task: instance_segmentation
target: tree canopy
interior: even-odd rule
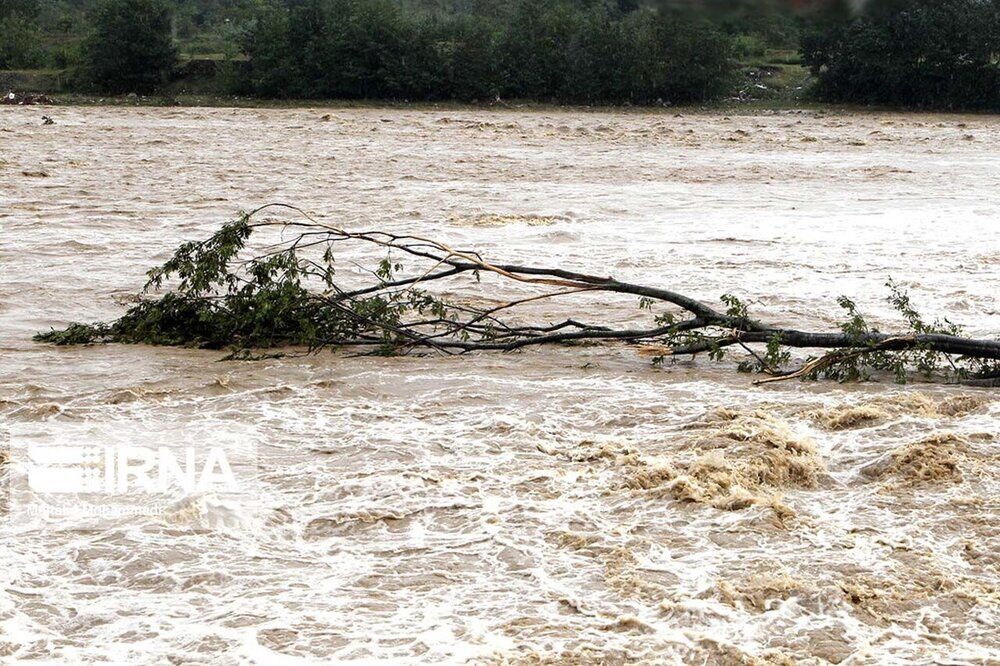
[[[143,92],[151,90],[166,81],[177,60],[177,52],[171,36],[171,15],[169,7],[163,0],[104,0],[95,11],[92,31],[83,44],[81,73],[83,80],[103,90],[114,92]]]
[[[856,18],[808,35],[803,42],[803,58],[818,79],[818,93],[825,99],[860,103],[942,108],[1000,109],[1000,0],[897,0],[889,4],[871,3],[871,8]]]

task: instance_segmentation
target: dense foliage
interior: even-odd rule
[[[337,289],[333,240],[327,242],[321,257],[308,257],[308,245],[316,245],[315,238],[259,256],[240,256],[256,226],[248,214],[242,214],[206,240],[183,243],[166,263],[149,271],[140,302],[114,322],[89,325],[74,323],[65,329],[36,335],[35,340],[62,345],[107,342],[192,346],[208,349],[231,348],[233,358],[253,358],[258,350],[293,345],[315,349],[349,343],[376,346],[376,353],[392,353],[414,335],[399,328],[406,315],[450,321],[444,302],[413,286],[401,290],[381,289],[391,283],[394,271],[401,267],[385,257],[372,272],[378,287],[351,293]],[[154,299],[144,298],[173,279],[177,288]]]
[[[185,92],[232,93],[266,97],[492,101],[498,97],[581,103],[691,103],[733,94],[746,100],[804,88],[806,74],[797,68],[805,62],[816,79],[818,97],[832,101],[914,107],[1000,109],[1000,0],[872,0],[858,13],[855,0],[0,0],[0,69],[52,68],[80,74],[58,78],[100,92]]]
[[[522,0],[502,19],[451,14],[432,16],[409,12],[390,0],[308,0],[293,7],[264,7],[247,35],[245,50],[251,61],[247,92],[273,96],[308,97],[484,100],[499,96],[586,102],[680,102],[710,99],[725,91],[731,71],[729,42],[709,24],[672,13],[641,10],[626,12],[604,4],[587,7],[561,0]]]
[[[163,0],[105,0],[96,11],[92,32],[83,44],[81,76],[84,81],[102,90],[117,92],[145,92],[153,89],[167,80],[176,62],[177,53],[172,40],[170,10]]]
[[[43,54],[39,44],[40,32],[37,22],[39,8],[36,0],[0,0],[0,69],[17,69],[33,67],[42,63]]]
[[[802,16],[808,16],[809,12],[795,12],[790,8],[795,4],[782,0],[702,0],[705,14],[711,17],[726,34],[734,36],[744,49],[762,51],[767,48],[796,48],[798,41]]]
[[[818,93],[828,100],[919,107],[1000,109],[1000,0],[897,0],[873,4],[861,15],[838,26],[829,25],[804,37],[802,50],[804,59],[818,78]]]
[[[785,0],[742,0],[742,15],[759,17],[742,31],[733,11],[719,13],[678,9],[671,0],[229,0],[2,0],[0,10],[4,39],[0,45],[0,68],[52,67],[79,71],[76,83],[101,92],[142,92],[157,88],[172,74],[177,79],[176,53],[203,54],[230,62],[218,67],[215,91],[278,97],[491,100],[498,96],[581,102],[643,103],[701,101],[727,93],[735,67],[733,45],[759,50],[770,39],[785,40],[790,13],[756,12],[750,8],[781,6]]]

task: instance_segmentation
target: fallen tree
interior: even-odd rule
[[[730,349],[743,353],[738,370],[768,374],[757,383],[796,378],[866,379],[878,373],[890,373],[901,383],[914,373],[991,386],[1000,376],[1000,341],[964,337],[960,327],[946,320],[929,323],[912,307],[907,293],[890,281],[890,302],[907,323],[904,332],[884,333],[868,323],[849,298],[838,299],[848,318],[836,332],[813,332],[770,326],[752,317],[745,304],[733,295],[722,296],[723,310],[673,291],[557,268],[490,262],[474,251],[454,249],[433,239],[378,230],[350,232],[313,218],[300,209],[284,204],[271,204],[240,215],[206,240],[182,244],[165,264],[150,271],[138,303],[111,323],[78,324],[36,335],[38,341],[60,344],[111,342],[193,346],[232,350],[228,358],[257,358],[263,350],[304,346],[309,353],[328,347],[363,347],[373,354],[405,354],[419,351],[452,354],[491,350],[508,352],[532,346],[587,341],[614,341],[645,345],[653,350],[654,362],[702,354],[721,361]],[[634,295],[651,320],[647,326],[626,328],[568,318],[546,325],[518,319],[520,305],[598,292]],[[428,288],[462,278],[476,286],[487,275],[534,289],[529,296],[487,304],[443,297]],[[337,271],[337,254],[360,245],[378,249],[381,259],[361,280],[341,278]],[[247,246],[252,234],[266,227],[281,231],[279,242],[253,251]],[[793,365],[792,348],[825,351]],[[295,212],[295,220],[263,218],[264,211]],[[403,259],[420,267],[404,273]],[[149,294],[173,284],[156,299]]]

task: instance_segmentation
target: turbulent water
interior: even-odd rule
[[[504,260],[554,265],[669,287],[712,303],[727,292],[749,299],[753,314],[769,321],[825,331],[838,323],[837,295],[849,295],[887,331],[898,324],[884,300],[889,275],[909,289],[917,306],[986,337],[1000,333],[1000,121],[987,117],[786,113],[752,116],[454,111],[29,108],[0,108],[0,413],[15,468],[20,441],[37,436],[224,442],[242,452],[254,510],[202,496],[172,515],[109,520],[85,527],[68,517],[41,525],[18,520],[11,500],[0,536],[0,655],[18,660],[202,663],[372,661],[580,663],[998,663],[1000,650],[1000,403],[990,391],[925,384],[785,384],[755,389],[731,362],[687,361],[658,368],[630,346],[586,346],[444,358],[370,358],[337,353],[249,362],[219,362],[220,352],[133,346],[53,348],[29,340],[39,329],[118,316],[150,268],[182,241],[204,236],[241,209],[286,200],[340,226],[412,230]],[[634,299],[580,300],[579,316],[620,322],[644,316]],[[543,300],[528,309],[536,320],[555,318]]]

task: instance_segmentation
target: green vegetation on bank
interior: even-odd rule
[[[1000,0],[883,0],[853,19],[828,25],[805,36],[802,47],[804,60],[818,79],[817,94],[824,99],[855,103],[931,108],[1000,110]]]
[[[13,26],[0,54],[0,70],[46,70],[59,76],[0,75],[0,80],[56,82],[62,92],[89,93],[225,94],[280,99],[345,99],[490,101],[514,98],[557,103],[669,104],[694,103],[720,98],[742,88],[740,58],[762,59],[769,49],[794,47],[799,23],[784,0],[746,0],[718,3],[725,10],[705,12],[670,0],[196,0],[2,0],[0,18]],[[753,77],[774,75],[754,70]]]
[[[246,93],[278,97],[490,100],[510,97],[573,102],[687,102],[716,98],[728,89],[732,70],[729,41],[713,26],[689,16],[649,10],[622,11],[603,5],[585,9],[562,1],[521,0],[504,22],[458,15],[426,17],[406,12],[390,0],[309,0],[293,8],[272,8],[261,15],[246,37],[245,51],[249,58],[248,76],[240,82]]]
[[[488,102],[511,99],[578,104],[690,104],[722,99],[779,104],[798,103],[805,95],[823,101],[928,108],[1000,109],[1000,0],[881,0],[856,13],[845,0],[589,0],[0,0],[0,71],[0,86],[33,85],[75,93],[148,93],[177,98],[190,93],[274,99],[313,99]]]
[[[147,92],[167,83],[177,62],[177,52],[170,35],[171,19],[169,8],[160,0],[107,0],[98,7],[93,30],[82,44],[80,67],[82,81],[100,90],[114,92]]]

